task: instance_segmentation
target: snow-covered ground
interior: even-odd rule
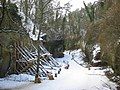
[[[74,50],[76,51],[71,51],[69,54],[69,51],[65,51],[65,57],[56,59],[63,64],[62,70],[60,74],[54,79],[56,80],[43,80],[42,83],[38,84],[36,84],[32,82],[29,82],[34,80],[33,76],[29,76],[22,74],[24,75],[18,75],[22,77],[21,78],[14,75],[14,77],[11,76],[11,78],[17,79],[15,80],[11,79],[8,77],[9,78],[0,79],[0,89],[4,89],[19,90],[116,90],[115,87],[116,85],[114,83],[110,82],[108,78],[105,76],[104,71],[106,70],[100,70],[99,67],[91,67],[91,70],[89,70],[86,68],[78,64],[72,59],[72,55],[74,55],[74,59],[77,61],[81,62],[81,64],[83,63],[82,59],[84,55],[81,51],[82,50]],[[65,63],[69,63],[70,66],[69,69],[64,69]],[[65,62],[63,63],[61,62]]]

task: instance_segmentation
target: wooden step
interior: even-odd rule
[[[33,63],[30,63],[21,70],[20,71],[19,73],[21,73],[27,70],[33,66]]]

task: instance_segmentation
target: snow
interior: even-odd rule
[[[25,74],[16,75],[14,74],[12,75],[11,75],[5,78],[0,78],[0,89],[4,89],[2,90],[7,89],[9,89],[21,86],[26,85],[27,85],[31,82],[30,81],[34,80],[34,76],[29,75]]]
[[[99,54],[100,50],[100,46],[97,44],[93,46],[94,50],[93,51],[93,57],[92,62],[94,63],[98,63],[102,61],[100,60],[96,60],[94,59],[98,52]]]
[[[34,17],[29,18],[28,16],[27,19],[27,23],[25,20],[26,17],[23,11],[24,10],[20,10],[20,0],[11,0],[11,2],[16,4],[18,8],[19,12],[18,13],[22,18],[22,26],[26,29],[29,34],[30,38],[34,39],[32,40],[37,40],[38,38],[39,29],[37,27],[31,19],[31,18],[34,19]],[[30,10],[30,14],[33,15],[35,14],[35,4],[33,4],[32,8]],[[42,36],[46,35],[46,33],[42,33],[41,31],[40,37],[41,42],[43,39],[41,37],[44,37]],[[36,28],[35,31],[35,35],[33,35],[33,34],[34,24]],[[32,1],[31,3],[33,3]]]
[[[60,74],[56,77],[55,78],[54,76],[55,80],[43,80],[42,83],[38,84],[36,84],[32,82],[29,81],[33,80],[32,81],[34,80],[33,76],[25,75],[21,75],[22,78],[23,76],[22,80],[19,78],[20,76],[13,75],[11,78],[15,78],[16,77],[18,79],[14,80],[15,79],[9,80],[11,79],[6,80],[4,77],[4,79],[0,79],[0,89],[5,89],[3,88],[9,89],[11,88],[13,90],[116,90],[116,84],[111,82],[105,75],[105,73],[106,69],[101,69],[101,67],[91,67],[91,69],[89,70],[86,68],[78,64],[72,59],[72,55],[74,55],[74,59],[82,64],[84,63],[82,59],[84,56],[84,55],[79,48],[79,50],[69,51],[64,51],[65,57],[61,58],[57,58],[57,59],[62,65],[61,69],[62,69]],[[70,66],[69,69],[65,69],[65,62],[69,63]]]
[[[92,59],[93,64],[94,63],[98,63],[102,61],[100,60],[96,60]]]
[[[37,35],[33,35],[34,24],[30,18],[28,16],[27,19],[27,24],[25,21],[25,14],[22,12],[17,13],[21,16],[22,16],[22,24],[27,31],[28,32],[29,32],[30,39],[31,37],[33,40],[37,40],[38,38],[38,33],[39,31],[35,25],[36,28],[35,33]],[[46,33],[42,33],[42,31],[40,37],[44,36],[45,34]],[[40,40],[43,40],[41,37]]]
[[[0,90],[10,89],[13,88],[25,85],[29,84],[28,83],[24,82],[18,82],[6,80],[2,81],[0,79]]]
[[[100,47],[97,43],[93,48],[94,48],[93,52],[93,56],[94,58],[99,51],[100,53]]]

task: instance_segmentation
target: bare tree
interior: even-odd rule
[[[52,0],[40,0],[38,1],[36,0],[36,4],[38,4],[38,6],[36,7],[39,7],[35,9],[38,9],[36,11],[36,15],[37,13],[36,17],[38,21],[37,22],[39,26],[39,31],[37,40],[38,44],[37,42],[38,53],[37,66],[36,71],[37,69],[37,73],[35,79],[36,77],[36,81],[38,77],[39,79],[38,75],[39,77],[39,70],[40,56],[40,52],[39,45],[41,44],[40,37],[42,29],[42,28],[44,21],[44,15],[46,10],[45,10],[47,6]],[[38,83],[37,80],[36,82]]]

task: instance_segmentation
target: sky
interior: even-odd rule
[[[94,3],[95,1],[99,1],[98,0],[60,0],[61,4],[62,5],[63,5],[68,2],[70,1],[70,2],[72,6],[71,10],[73,11],[77,9],[77,8],[81,9],[79,8],[84,7],[83,2],[84,1],[86,2],[84,3],[90,3],[88,2]]]

